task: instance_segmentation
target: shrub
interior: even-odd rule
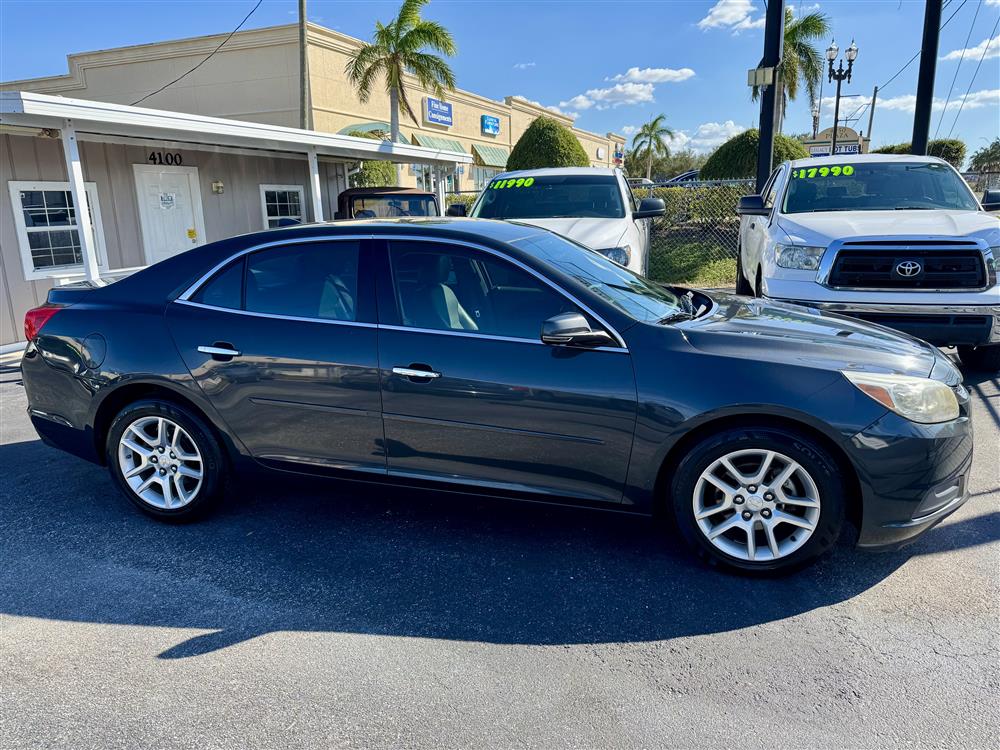
[[[966,154],[966,144],[959,139],[939,139],[928,141],[928,155],[944,159],[957,169],[961,169],[964,163]],[[911,142],[886,145],[872,151],[872,153],[887,154],[911,154]]]
[[[548,117],[538,117],[523,133],[513,148],[507,161],[507,170],[517,170],[556,167],[590,167],[590,161],[578,140],[568,128]]]
[[[702,167],[699,175],[702,180],[751,178],[756,174],[759,133],[758,129],[750,129],[732,138],[721,145],[708,159]],[[774,164],[793,159],[808,158],[810,154],[800,141],[777,133],[774,140],[773,157]]]
[[[387,161],[374,160],[362,162],[358,172],[350,176],[350,187],[383,187],[396,185],[397,181],[396,165]],[[387,140],[387,134],[378,130],[368,132],[352,131],[347,134],[353,137],[360,137],[381,140]]]
[[[445,198],[446,207],[456,204],[464,204],[469,210],[479,194],[477,193],[464,193],[462,194],[447,194]]]

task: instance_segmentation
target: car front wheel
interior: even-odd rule
[[[752,296],[754,291],[752,286],[744,274],[742,260],[742,251],[740,250],[737,256],[737,262],[736,293],[739,295]]]
[[[958,346],[958,354],[963,364],[972,369],[990,372],[1000,372],[1000,345],[987,345],[985,346]]]
[[[812,561],[831,548],[839,536],[845,514],[845,496],[836,461],[814,440],[789,430],[771,428],[749,429],[728,429],[701,442],[692,449],[677,468],[672,487],[673,510],[681,533],[695,552],[706,562],[740,571],[761,574],[796,569]]]
[[[152,399],[135,403],[124,408],[113,422],[107,438],[107,463],[113,479],[127,498],[143,512],[160,520],[171,521],[189,521],[207,511],[222,495],[224,462],[218,442],[201,418],[182,406],[166,401]]]

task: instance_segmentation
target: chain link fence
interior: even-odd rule
[[[649,278],[667,283],[681,283],[707,287],[725,287],[735,285],[740,220],[736,210],[740,197],[754,192],[754,179],[719,181],[695,181],[647,186],[636,189],[637,196],[662,198],[666,206],[666,215],[652,220],[650,248],[647,270]]]
[[[964,178],[978,198],[982,198],[982,193],[988,189],[1000,189],[1000,172],[984,172],[982,173],[962,173]]]

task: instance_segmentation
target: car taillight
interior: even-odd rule
[[[41,306],[31,309],[25,314],[24,323],[24,328],[25,336],[27,341],[32,341],[46,324],[63,306],[46,303]]]

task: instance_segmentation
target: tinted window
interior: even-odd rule
[[[212,306],[233,309],[242,309],[242,293],[244,260],[241,258],[219,272],[192,297],[192,301]]]
[[[315,243],[277,247],[251,254],[247,259],[245,306],[247,311],[300,317],[352,321],[356,320],[357,306],[359,243],[346,241],[334,243]]]
[[[575,306],[554,289],[514,264],[486,253],[432,243],[394,243],[391,256],[394,285],[404,325],[423,329],[464,331],[491,335],[538,340],[543,321],[557,314],[576,310]]]
[[[387,218],[411,216],[433,216],[437,215],[436,205],[433,196],[399,194],[401,195],[392,195],[359,196],[352,199],[352,217],[357,218]]]
[[[623,218],[625,214],[618,182],[614,175],[586,174],[582,175],[550,175],[519,178],[498,179],[491,182],[475,205],[472,214],[477,217],[494,219],[580,217],[607,218]]]

